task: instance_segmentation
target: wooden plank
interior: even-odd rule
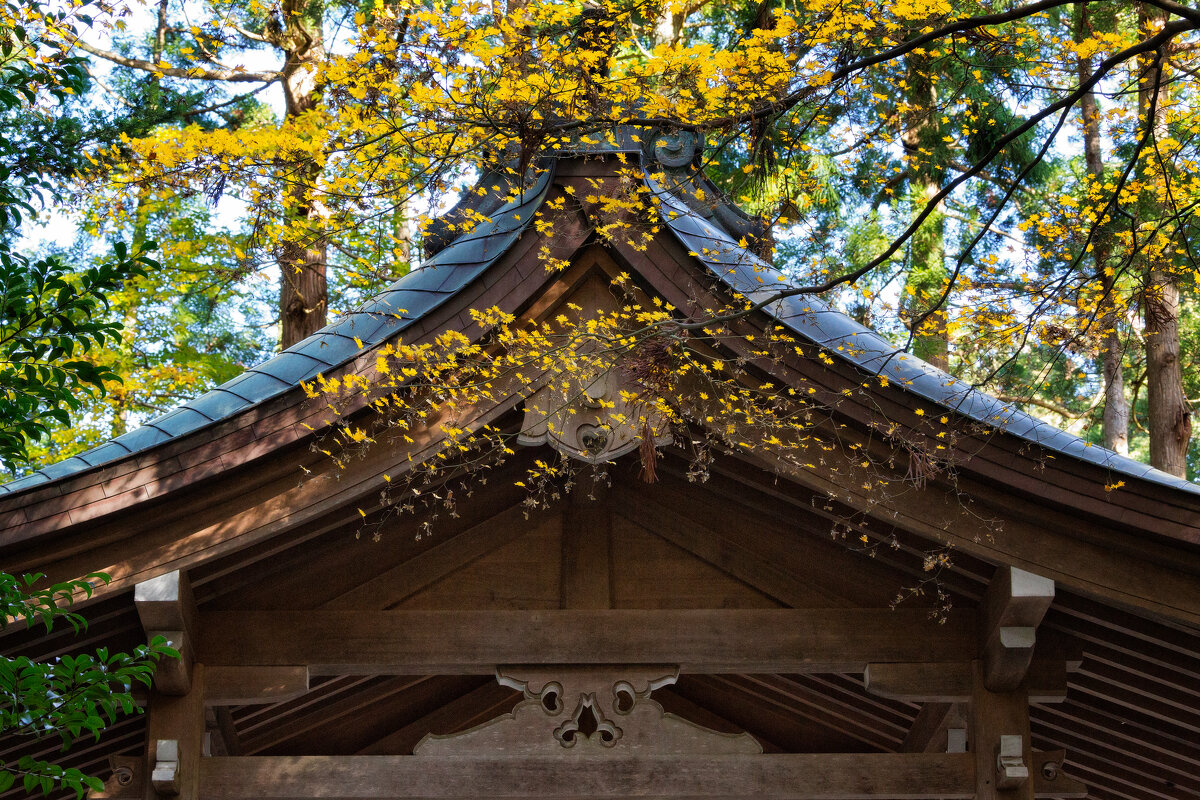
[[[514,759],[501,757],[327,756],[210,758],[202,763],[201,796],[206,800],[306,800],[313,798],[416,800],[463,800],[479,798],[526,798],[530,800],[569,800],[720,797],[729,800],[843,800],[940,798],[968,800],[974,794],[974,768],[971,754],[776,754],[747,756],[581,758],[544,756]]]
[[[899,663],[869,664],[864,674],[864,686],[867,691],[878,696],[910,702],[931,703],[963,703],[971,701],[973,689],[973,670],[971,661],[953,663]],[[1066,663],[1060,659],[1038,659],[1032,662],[1024,682],[1031,703],[1049,703],[1064,702],[1067,691],[1067,674]]]
[[[1037,629],[1053,601],[1055,593],[1053,581],[1018,568],[1002,564],[997,570],[989,586],[983,602],[982,650],[984,657],[984,673],[987,689],[996,692],[1012,691],[1022,683],[1032,660]]]
[[[661,537],[784,604],[791,607],[833,606],[852,607],[859,605],[834,592],[825,590],[816,584],[814,574],[798,575],[787,568],[794,565],[768,561],[741,542],[721,536],[717,527],[718,519],[710,514],[706,516],[715,526],[709,526],[697,521],[694,516],[684,517],[673,508],[642,496],[629,487],[619,486],[615,493],[635,522]],[[651,489],[641,491],[651,497],[665,493],[663,487],[657,485]],[[751,527],[761,536],[760,526],[757,520]],[[695,498],[700,503],[711,502],[711,498]]]
[[[332,610],[357,608],[386,607],[398,603],[484,555],[520,537],[528,531],[527,508],[518,503],[398,565],[362,582],[353,589],[326,602],[321,608]]]
[[[202,633],[198,648],[198,659],[209,665],[275,666],[308,665],[312,674],[489,674],[501,664],[678,664],[684,672],[718,673],[862,672],[870,661],[959,661],[973,654],[977,638],[973,610],[955,610],[943,625],[931,620],[923,609],[793,609],[737,610],[686,609],[680,610],[435,611],[318,611],[216,612],[202,615]]]
[[[521,699],[521,695],[510,688],[491,681],[445,704],[425,715],[376,740],[358,751],[358,755],[409,755],[417,743],[428,734],[443,735],[458,732],[499,717],[513,709]]]
[[[208,669],[206,681],[205,704],[209,706],[233,706],[284,702],[301,696],[309,690],[309,674],[306,666],[276,666],[270,667],[216,666]]]

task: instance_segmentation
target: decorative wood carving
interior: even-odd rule
[[[139,756],[109,756],[109,762],[113,774],[104,781],[104,788],[100,791],[89,791],[87,795],[89,800],[121,800],[125,798],[144,798],[144,759]]]
[[[666,712],[650,695],[653,690],[676,682],[679,670],[674,667],[619,667],[613,668],[505,668],[497,671],[498,682],[523,692],[524,698],[513,711],[462,733],[444,736],[428,735],[414,748],[414,756],[480,755],[503,756],[550,755],[652,755],[761,754],[762,748],[750,734],[726,734],[713,731]]]
[[[548,444],[563,454],[588,463],[597,464],[614,460],[638,447],[645,430],[654,431],[654,445],[664,446],[672,442],[663,416],[650,404],[628,400],[639,391],[623,379],[616,370],[610,370],[583,385],[583,381],[552,380],[525,401],[525,416],[518,442],[524,446]]]

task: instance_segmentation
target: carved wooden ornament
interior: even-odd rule
[[[610,370],[583,385],[579,382],[551,381],[525,401],[525,419],[517,441],[523,445],[548,444],[563,454],[593,464],[614,460],[640,446],[643,431],[651,430],[656,445],[668,445],[671,441],[665,421],[653,404],[626,400],[635,390],[623,381],[616,370]]]
[[[566,756],[691,754],[761,754],[761,745],[750,734],[724,734],[700,726],[669,713],[649,697],[653,690],[676,682],[679,673],[674,667],[582,668],[532,668],[501,668],[496,675],[500,684],[521,690],[525,698],[511,712],[462,733],[443,736],[429,734],[414,748],[414,756],[484,755],[511,756],[560,754]]]

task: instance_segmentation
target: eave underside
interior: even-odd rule
[[[613,524],[609,566],[610,602],[614,608],[743,607],[885,607],[890,597],[925,576],[921,560],[930,543],[902,534],[897,548],[881,548],[871,557],[830,539],[830,520],[812,512],[814,497],[734,458],[720,460],[705,485],[688,484],[684,460],[670,455],[660,463],[660,482],[646,486],[628,458],[611,467],[607,502]],[[438,520],[431,535],[420,536],[419,519],[392,521],[379,542],[356,536],[358,525],[343,526],[286,547],[245,552],[217,560],[191,573],[201,615],[249,610],[389,609],[552,609],[564,606],[562,504],[525,518],[519,511],[523,496],[510,485],[526,465],[519,458],[462,507],[462,517]],[[1060,592],[1039,633],[1049,646],[1082,652],[1082,668],[1068,676],[1067,701],[1031,708],[1033,746],[1045,750],[1067,749],[1067,772],[1087,783],[1095,800],[1172,800],[1200,796],[1200,695],[1200,637]],[[219,750],[241,755],[407,754],[424,734],[459,732],[508,711],[520,696],[481,675],[339,675],[314,678],[307,694],[276,704],[211,708],[208,721]],[[865,691],[860,674],[687,675],[654,695],[669,711],[718,731],[749,731],[769,753],[902,751],[923,705],[879,698]],[[78,639],[63,630],[51,636],[7,635],[5,651],[35,647],[39,656],[104,643],[128,648],[142,632],[128,595],[93,606],[89,630]],[[120,721],[98,742],[82,742],[65,757],[68,762],[103,774],[107,755],[140,753],[145,735],[140,717]],[[960,554],[942,581],[958,609],[976,606],[994,568]],[[57,743],[8,744],[0,753],[4,760],[26,752],[56,758]],[[776,566],[807,564],[788,584]],[[391,595],[360,591],[372,582],[397,586]],[[907,601],[929,606],[928,596]]]

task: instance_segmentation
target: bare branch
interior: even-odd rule
[[[84,51],[119,65],[146,72],[159,74],[181,79],[235,82],[274,82],[283,78],[283,73],[278,71],[247,71],[238,67],[213,69],[205,68],[182,68],[155,64],[146,60],[126,57],[114,52],[93,46],[75,37],[70,43]]]

